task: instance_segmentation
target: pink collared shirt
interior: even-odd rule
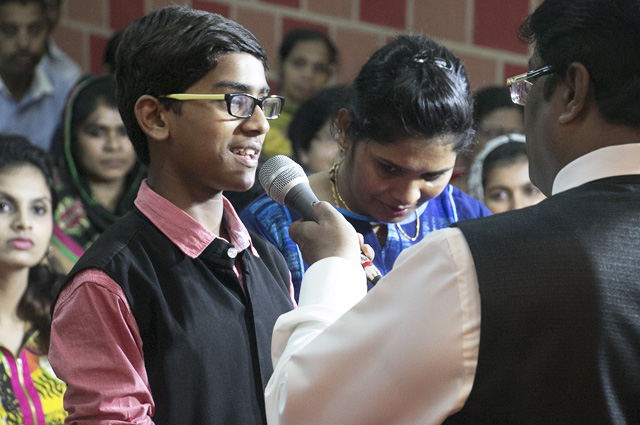
[[[68,384],[63,404],[69,415],[64,423],[83,424],[153,424],[154,405],[145,368],[142,342],[137,324],[121,287],[100,270],[88,269],[77,274],[70,283],[65,286],[58,299],[53,318],[49,359],[58,377]],[[149,188],[145,180],[141,185],[135,205],[141,212],[190,258],[197,258],[207,246],[218,237],[182,210]],[[237,252],[248,249],[257,256],[248,232],[227,199],[223,198],[224,206],[223,223]],[[242,286],[242,275],[237,261],[233,268]],[[289,291],[293,301],[293,286]]]

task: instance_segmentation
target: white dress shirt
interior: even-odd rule
[[[480,334],[480,300],[476,270],[467,242],[459,228],[449,228],[433,232],[418,244],[402,252],[391,271],[367,294],[364,274],[358,265],[339,258],[327,258],[312,265],[304,276],[298,309],[281,316],[275,326],[272,344],[274,373],[265,389],[268,424],[338,424],[342,425],[407,424],[438,424],[463,406],[471,391],[477,363]],[[600,148],[565,166],[556,177],[553,187],[554,194],[597,179],[619,175],[640,174],[640,143]]]

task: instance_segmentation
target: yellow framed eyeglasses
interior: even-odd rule
[[[249,94],[244,93],[222,94],[190,94],[183,93],[179,94],[170,94],[159,97],[180,100],[218,100],[226,102],[228,113],[233,116],[239,118],[248,118],[252,116],[256,106],[259,106],[268,120],[276,119],[280,116],[285,100],[283,96],[272,95],[261,98],[257,98]]]

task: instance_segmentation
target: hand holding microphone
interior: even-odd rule
[[[303,221],[315,221],[319,226],[306,226],[302,223],[293,223],[290,228],[290,234],[293,240],[299,245],[305,259],[310,264],[320,259],[330,256],[338,256],[350,258],[357,254],[369,281],[375,284],[381,277],[380,273],[370,260],[361,250],[358,254],[359,241],[353,228],[340,213],[327,203],[323,203],[314,209],[314,203],[320,202],[310,187],[308,179],[301,166],[286,156],[278,155],[265,162],[259,173],[259,180],[266,193],[275,201],[290,208],[302,217]]]

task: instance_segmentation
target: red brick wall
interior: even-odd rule
[[[266,48],[272,71],[272,79],[277,79],[276,51],[283,34],[291,28],[307,25],[326,31],[335,41],[341,54],[341,65],[335,81],[344,83],[353,77],[372,51],[397,35],[425,33],[447,46],[465,62],[473,89],[493,84],[503,84],[507,76],[525,71],[528,57],[527,49],[517,38],[517,28],[529,12],[541,1],[539,0],[275,0],[64,0],[62,7],[62,18],[54,36],[58,44],[80,63],[85,72],[97,73],[101,72],[103,49],[112,30],[123,28],[135,19],[154,9],[177,3],[222,14],[241,23],[253,32]]]

